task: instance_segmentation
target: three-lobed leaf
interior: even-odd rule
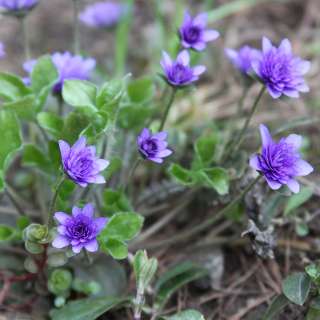
[[[300,273],[295,273],[290,275],[283,281],[282,286],[284,295],[292,302],[298,305],[303,305],[307,298],[308,297],[311,286],[311,280],[307,274],[303,272],[298,272]]]

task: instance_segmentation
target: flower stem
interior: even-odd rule
[[[161,121],[160,128],[159,126],[159,131],[162,131],[164,127],[169,114],[170,109],[174,101],[176,95],[177,89],[173,87],[172,86],[172,90],[166,107],[165,112]]]
[[[47,222],[49,229],[53,224],[53,216],[55,209],[57,198],[62,185],[66,178],[64,174],[62,174],[57,180],[55,185],[54,188],[54,193],[50,204],[49,211],[48,224]]]
[[[135,173],[135,172],[142,160],[140,157],[136,159],[133,166],[132,167],[129,173],[127,182],[123,189],[125,193],[125,191],[130,187],[130,184]]]
[[[148,244],[145,244],[144,249],[157,248],[170,245],[172,244],[176,244],[185,240],[202,232],[210,227],[220,219],[224,217],[227,212],[235,205],[241,201],[250,190],[254,187],[261,177],[260,174],[256,179],[251,182],[235,199],[222,209],[216,214],[203,222],[186,231],[179,234],[171,238]]]
[[[31,56],[30,44],[28,28],[26,17],[27,16],[19,17],[21,24],[23,39],[24,55],[25,61],[26,61],[30,60]]]
[[[74,36],[73,43],[74,49],[73,47],[74,53],[75,54],[79,54],[80,52],[80,40],[79,21],[79,0],[73,0],[73,20]]]
[[[263,86],[260,91],[253,104],[250,112],[245,122],[237,140],[235,141],[238,141],[234,147],[231,151],[231,154],[233,154],[238,151],[244,139],[251,120],[256,111],[260,100],[264,93],[266,89],[266,88],[263,84]]]

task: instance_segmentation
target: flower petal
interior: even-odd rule
[[[103,230],[105,226],[108,221],[108,218],[103,217],[99,217],[99,218],[94,219],[94,222],[97,228],[97,232],[99,233]]]
[[[148,160],[155,162],[155,163],[159,163],[159,164],[163,163],[163,159],[162,158],[152,157],[148,157]]]
[[[92,218],[94,214],[94,205],[91,203],[89,203],[85,205],[82,210],[82,214],[88,217]]]
[[[220,33],[218,31],[214,30],[205,30],[203,33],[202,39],[206,42],[213,41],[217,39],[220,35]]]
[[[180,52],[177,57],[176,61],[184,66],[188,66],[190,61],[190,56],[187,50],[184,50]]]
[[[287,184],[288,188],[294,193],[298,193],[300,190],[300,186],[298,182],[296,180],[292,179],[288,181]]]
[[[272,48],[273,47],[271,42],[267,37],[263,37],[262,42],[262,46],[263,52],[264,54],[269,52]]]
[[[97,159],[95,162],[98,167],[99,171],[101,171],[107,168],[108,167],[110,162],[106,160],[102,159]]]
[[[259,129],[260,127],[260,133],[262,141],[262,144],[264,147],[267,146],[273,142],[273,140],[268,128],[264,124],[260,124]]]
[[[63,140],[59,140],[58,142],[61,156],[63,162],[69,155],[70,151],[70,147],[68,143]]]
[[[276,181],[271,180],[265,177],[266,180],[269,186],[272,190],[277,190],[281,188],[282,184]]]
[[[275,90],[272,86],[268,85],[267,84],[267,89],[272,98],[277,99],[282,95],[282,92]]]
[[[261,169],[260,166],[259,159],[258,155],[255,154],[251,156],[249,162],[250,166],[254,169],[259,171]]]
[[[302,136],[295,134],[291,134],[285,139],[286,141],[286,143],[291,145],[296,149],[298,150],[301,146],[302,144]]]
[[[302,159],[299,159],[296,163],[296,171],[297,176],[305,176],[309,174],[314,170],[312,166],[306,161]]]
[[[82,214],[82,209],[76,206],[75,205],[72,209],[72,215],[73,217],[77,217],[78,215]]]
[[[54,218],[61,224],[65,224],[70,219],[70,215],[67,214],[63,212],[57,212],[54,214]]]
[[[81,136],[75,143],[72,147],[71,149],[73,153],[77,153],[84,148],[85,148],[86,144],[86,138],[85,136]]]
[[[56,248],[60,249],[66,247],[71,243],[69,241],[65,236],[59,235],[53,240],[52,245],[55,249]]]
[[[193,20],[193,24],[202,28],[204,28],[206,26],[208,17],[207,13],[201,13],[197,15]]]
[[[292,49],[290,41],[287,39],[283,39],[280,44],[279,47],[279,49],[283,51],[284,53],[289,55],[290,54],[292,53]]]
[[[77,254],[80,253],[81,249],[82,251],[83,245],[82,243],[77,244],[79,245],[72,246],[72,251]]]
[[[156,133],[152,136],[155,138],[159,140],[166,140],[168,135],[169,134],[165,131],[161,131],[161,132]]]
[[[98,242],[96,239],[92,239],[91,241],[85,244],[85,246],[84,246],[87,251],[91,252],[95,252],[97,251],[99,247]]]
[[[171,66],[172,64],[172,60],[167,52],[163,51],[162,53],[162,57],[163,57],[160,63],[164,70],[165,70]]]
[[[166,150],[163,150],[157,153],[157,157],[162,158],[166,157],[172,154],[173,152],[173,151],[169,149],[164,149]]]
[[[200,75],[206,71],[206,67],[201,65],[197,66],[193,68],[193,73],[195,76],[199,76]]]
[[[195,50],[200,51],[204,50],[206,47],[206,43],[204,42],[198,42],[192,45],[192,46]]]

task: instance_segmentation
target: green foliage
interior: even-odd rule
[[[305,203],[312,197],[313,193],[313,192],[312,188],[305,187],[303,188],[302,188],[300,192],[290,197],[286,205],[284,212],[285,215],[288,215],[293,213],[295,209],[299,208],[301,206]]]
[[[156,299],[155,305],[157,309],[162,309],[173,293],[174,293],[183,286],[197,279],[201,278],[207,274],[207,270],[204,269],[194,264],[189,262],[185,262],[177,265],[169,269],[163,274],[159,278],[155,285]]]
[[[319,264],[315,263],[314,263],[307,266],[306,266],[305,270],[307,274],[311,279],[314,284],[318,287],[320,288],[320,268]]]
[[[15,230],[12,228],[6,225],[0,225],[0,242],[3,241],[7,241],[11,239],[14,234]]]
[[[118,306],[128,301],[124,298],[106,297],[102,298],[92,298],[80,299],[68,303],[60,309],[56,309],[50,312],[51,320],[94,320],[109,310]]]
[[[260,320],[273,320],[283,309],[283,308],[289,304],[289,300],[282,294],[277,296],[272,300],[272,301],[267,310],[263,316],[264,317]]]
[[[140,231],[142,227],[143,223],[143,217],[136,213],[130,212],[121,212],[113,215],[108,222],[105,228],[98,237],[102,250],[108,253],[116,259],[122,259],[126,258],[128,253],[127,248],[126,242],[132,240]]]
[[[19,100],[32,93],[30,89],[26,87],[22,80],[18,77],[12,74],[6,73],[0,73],[0,96],[3,100],[7,102],[11,102]]]
[[[48,112],[40,112],[37,116],[37,120],[40,127],[53,137],[56,139],[60,139],[64,124],[63,120],[58,116],[54,113]]]
[[[303,305],[306,300],[308,297],[311,285],[311,281],[308,275],[305,273],[299,272],[301,273],[295,273],[290,275],[283,281],[282,286],[284,295],[292,302],[298,305]]]
[[[88,107],[96,111],[96,100],[97,90],[96,86],[88,81],[80,80],[68,80],[64,82],[62,94],[65,102],[74,107]]]
[[[124,212],[132,210],[129,200],[122,190],[118,190],[106,189],[103,193],[103,197],[104,209],[108,215],[111,215],[117,212]]]
[[[216,151],[216,147],[219,141],[219,137],[217,133],[216,132],[209,135],[205,135],[196,140],[195,145],[195,153],[196,157],[200,162],[201,167],[207,167],[211,164],[214,159],[214,158]]]
[[[13,155],[20,148],[22,144],[21,131],[19,122],[16,115],[12,111],[4,110],[0,110],[0,135],[2,139],[0,150],[0,190],[2,190],[4,183],[4,174],[6,169],[9,165]]]
[[[149,77],[143,77],[129,82],[127,86],[127,90],[128,96],[131,102],[139,104],[148,102],[153,98],[154,94],[155,88],[154,89],[153,79]]]
[[[195,181],[195,176],[193,172],[193,171],[186,169],[182,167],[178,164],[174,163],[175,164],[171,164],[168,170],[169,173],[176,181],[185,186],[190,186],[194,185]]]
[[[56,270],[52,271],[49,277],[48,282],[48,287],[49,291],[55,295],[60,296],[67,296],[71,287],[73,277],[72,276],[71,272],[67,269],[54,269]]]
[[[157,259],[153,258],[149,259],[146,252],[141,250],[136,253],[134,258],[133,265],[135,275],[137,286],[137,291],[143,294],[151,282],[157,270],[158,264]]]
[[[30,144],[26,144],[23,148],[23,156],[22,161],[24,165],[37,168],[41,170],[45,173],[49,173],[52,172],[52,168],[50,160],[44,152],[34,145]]]
[[[186,310],[171,316],[162,317],[161,319],[166,320],[205,320],[204,316],[199,312],[195,310]]]
[[[80,293],[83,293],[87,295],[94,295],[98,294],[101,290],[101,285],[96,281],[85,281],[81,279],[77,278],[76,277],[73,281],[72,285],[72,289]]]
[[[228,180],[229,180],[227,171],[225,169],[218,167],[214,167],[216,168],[206,169],[200,170],[197,175],[198,178],[201,184],[210,188],[212,188],[220,195],[224,195],[228,193],[229,189],[229,185]]]

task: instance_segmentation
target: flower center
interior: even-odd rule
[[[150,154],[155,154],[157,152],[158,148],[156,142],[154,140],[150,139],[150,140],[145,141],[143,145],[143,149],[147,154],[152,155]]]
[[[187,42],[192,44],[198,42],[200,37],[201,31],[202,30],[198,27],[196,26],[192,26],[186,30],[185,35],[185,39]]]
[[[171,77],[174,81],[175,83],[182,84],[189,82],[192,78],[193,76],[192,69],[183,65],[179,63],[176,63],[171,70]]]

